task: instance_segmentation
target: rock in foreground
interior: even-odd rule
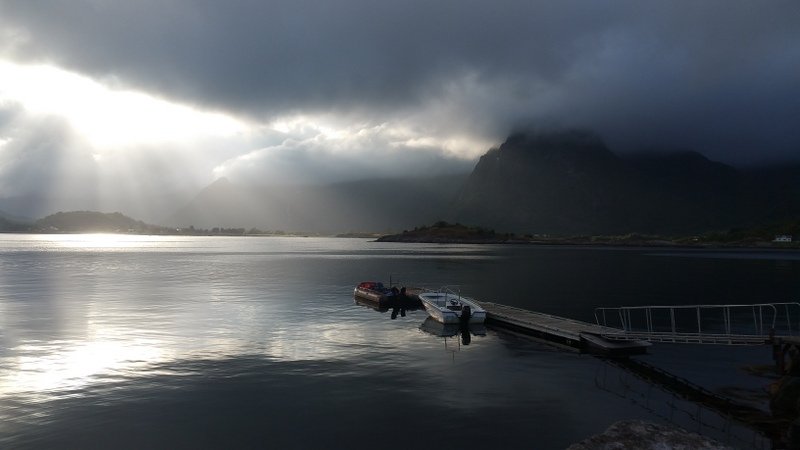
[[[727,450],[733,448],[697,434],[688,432],[680,428],[656,424],[648,422],[630,420],[632,421],[619,421],[610,426],[604,433],[596,435],[570,446],[567,450],[623,450],[627,449],[646,450],[693,450],[697,449],[708,450]]]

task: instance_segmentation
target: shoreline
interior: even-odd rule
[[[505,232],[496,232],[492,229],[455,224],[440,221],[430,226],[420,227],[394,234],[382,236],[376,240],[380,242],[438,243],[447,244],[484,244],[595,246],[672,248],[746,248],[791,250],[800,248],[800,241],[793,240],[791,234],[766,232],[762,230],[727,232],[711,232],[699,234],[670,235],[635,232],[620,234],[576,234],[570,235],[548,234],[520,234]]]
[[[405,243],[415,244],[498,245],[546,246],[628,248],[701,249],[717,250],[722,249],[738,249],[788,251],[800,251],[800,242],[780,243],[766,241],[744,242],[686,242],[681,239],[677,240],[659,239],[635,239],[605,236],[595,236],[564,238],[534,238],[530,239],[517,237],[509,238],[478,238],[447,236],[426,236],[382,235],[378,233],[349,233],[329,234],[296,232],[274,233],[246,233],[242,234],[226,233],[167,233],[110,231],[106,230],[87,230],[83,231],[0,231],[0,235],[74,235],[107,234],[125,236],[164,236],[187,237],[245,237],[250,238],[281,237],[307,238],[312,237],[354,239],[370,239],[374,242]]]
[[[115,231],[103,230],[65,231],[19,231],[1,230],[0,235],[20,234],[21,235],[82,235],[99,234],[129,236],[178,236],[201,237],[297,237],[301,238],[306,237],[322,237],[337,238],[360,239],[375,239],[383,236],[379,233],[350,233],[328,234],[308,232],[309,233],[297,232],[255,233],[242,233],[244,234],[233,233],[167,232],[163,232],[131,231],[133,232],[114,230]]]
[[[688,242],[679,242],[664,240],[637,240],[615,239],[569,238],[537,239],[465,239],[450,237],[401,237],[397,235],[379,237],[375,242],[415,243],[444,244],[508,245],[559,246],[590,247],[615,247],[648,248],[701,249],[744,249],[783,250],[787,251],[800,250],[800,243],[746,242],[698,242],[694,243]]]

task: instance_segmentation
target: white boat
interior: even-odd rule
[[[444,324],[459,324],[464,313],[469,311],[469,324],[481,324],[485,321],[486,315],[486,311],[473,300],[452,292],[425,292],[418,295],[421,302],[431,317],[437,321]]]
[[[465,328],[458,324],[446,324],[438,322],[430,316],[428,316],[419,327],[419,329],[434,336],[445,337],[451,337],[466,331],[475,336],[486,336],[486,326],[483,324],[472,324],[468,327]]]

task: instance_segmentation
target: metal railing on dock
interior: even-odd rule
[[[753,304],[657,306],[603,307],[595,308],[595,320],[598,325],[619,330],[622,333],[606,335],[609,339],[632,340],[644,340],[658,342],[741,345],[752,345],[763,344],[775,337],[796,336],[800,334],[800,303],[767,303]]]

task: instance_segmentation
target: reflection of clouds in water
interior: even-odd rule
[[[163,251],[143,237],[141,247],[110,252],[81,249],[0,253],[0,413],[27,436],[62,438],[86,424],[99,435],[115,428],[150,426],[160,433],[197,434],[197,425],[152,424],[167,413],[217,425],[221,409],[230,412],[230,424],[247,424],[244,434],[273,423],[272,434],[284,435],[301,420],[324,424],[334,431],[348,428],[367,411],[379,411],[396,420],[453,417],[501,426],[515,437],[528,436],[532,424],[542,424],[556,437],[539,435],[545,447],[564,448],[561,436],[589,435],[588,429],[611,418],[630,418],[630,404],[597,390],[593,383],[594,359],[582,355],[566,354],[490,328],[485,337],[473,336],[470,346],[458,345],[457,335],[447,341],[418,329],[428,315],[419,309],[391,321],[391,309],[381,313],[353,302],[353,287],[370,273],[435,285],[445,281],[466,285],[465,294],[505,299],[513,291],[568,304],[569,296],[531,290],[548,281],[559,282],[561,273],[569,273],[570,286],[605,267],[639,267],[644,259],[680,269],[691,264],[683,260],[642,258],[640,253],[592,252],[607,258],[594,260],[570,249],[507,248],[450,252],[435,246],[395,246],[349,239],[285,238],[165,238],[171,247]],[[628,284],[590,285],[594,298],[607,299]],[[440,257],[494,257],[506,258],[502,264],[441,261]],[[700,369],[716,375],[706,355],[682,353],[681,361],[704,361]],[[654,291],[650,266],[644,265],[642,294]],[[331,255],[352,255],[363,259],[331,259]],[[109,406],[99,418],[96,405]],[[532,301],[518,306],[536,310]],[[392,262],[394,251],[406,257]],[[376,247],[376,259],[370,260],[372,246]],[[512,277],[525,283],[508,285]],[[233,425],[230,437],[241,431]]]
[[[247,352],[247,343],[240,339],[217,337],[195,340],[166,336],[161,337],[151,331],[127,327],[118,328],[89,324],[85,339],[44,342],[30,341],[12,348],[13,355],[0,360],[3,370],[0,376],[0,395],[27,403],[38,403],[60,398],[86,395],[95,386],[157,375],[160,371],[159,366],[168,366],[179,360],[207,359],[212,360],[226,358]],[[182,369],[178,368],[173,374],[181,374]]]
[[[121,341],[117,338],[107,338],[97,336],[89,340],[78,342],[37,345],[33,343],[25,344],[13,349],[20,354],[11,360],[3,363],[8,369],[0,380],[0,393],[5,396],[22,396],[29,402],[37,402],[48,401],[63,394],[68,395],[93,383],[97,379],[104,379],[122,377],[135,373],[146,373],[148,365],[169,359],[165,351],[157,346],[155,342],[142,339]]]
[[[0,247],[5,251],[33,251],[53,253],[58,252],[101,252],[126,251],[147,252],[179,251],[181,249],[197,249],[196,244],[203,238],[193,237],[141,235],[94,233],[92,234],[38,234],[25,236],[25,239],[20,239],[16,236],[5,238],[0,236]]]
[[[104,294],[102,281],[92,288],[101,292],[92,295],[82,308],[64,308],[59,320],[75,324],[63,338],[48,341],[36,341],[30,338],[23,344],[12,348],[9,357],[2,359],[3,373],[0,391],[4,396],[29,405],[61,398],[88,395],[116,382],[137,383],[168,371],[172,375],[188,375],[189,367],[178,363],[196,360],[219,361],[255,353],[273,362],[340,361],[350,374],[360,371],[413,370],[425,378],[445,382],[448,374],[423,362],[430,357],[440,361],[440,343],[417,330],[425,315],[424,311],[410,311],[404,320],[390,321],[388,313],[379,313],[351,303],[343,307],[340,297],[332,294],[300,299],[283,291],[261,293],[261,298],[253,298],[233,280],[219,279],[208,284],[205,290],[187,285],[176,291],[174,286],[156,286],[150,289],[128,285],[121,279],[114,290],[108,285]],[[71,303],[70,296],[81,294],[63,283],[58,285],[64,302]],[[317,376],[334,376],[327,372]]]
[[[220,361],[250,355],[260,346],[263,352],[259,357],[276,364],[309,361],[340,362],[340,372],[310,372],[306,375],[327,377],[358,374],[368,371],[415,370],[423,379],[445,381],[447,374],[442,374],[439,367],[429,367],[418,362],[426,359],[426,353],[440,353],[439,342],[426,343],[426,336],[413,326],[420,317],[411,318],[394,326],[382,326],[388,316],[375,313],[381,324],[354,320],[342,322],[319,323],[312,319],[282,324],[280,318],[271,323],[264,323],[257,314],[247,319],[237,315],[238,331],[216,329],[189,337],[166,333],[162,330],[144,329],[108,322],[90,323],[86,331],[87,339],[46,343],[28,342],[13,349],[17,356],[3,360],[4,374],[0,380],[0,394],[29,405],[65,398],[86,396],[103,389],[110,383],[134,383],[162,375],[183,376],[192,374],[191,364],[184,365],[180,361]],[[420,352],[413,355],[397,347],[406,349],[421,345]],[[202,314],[190,320],[202,321],[211,318]]]
[[[262,236],[233,237],[197,236],[169,236],[92,233],[82,234],[31,235],[22,240],[15,237],[0,237],[0,247],[7,251],[74,252],[158,252],[193,253],[202,252],[205,256],[214,257],[224,256],[239,257],[249,256],[263,258],[268,257],[273,260],[291,258],[347,259],[487,259],[504,258],[503,253],[490,245],[458,245],[366,242],[360,239],[346,238],[333,238]]]

